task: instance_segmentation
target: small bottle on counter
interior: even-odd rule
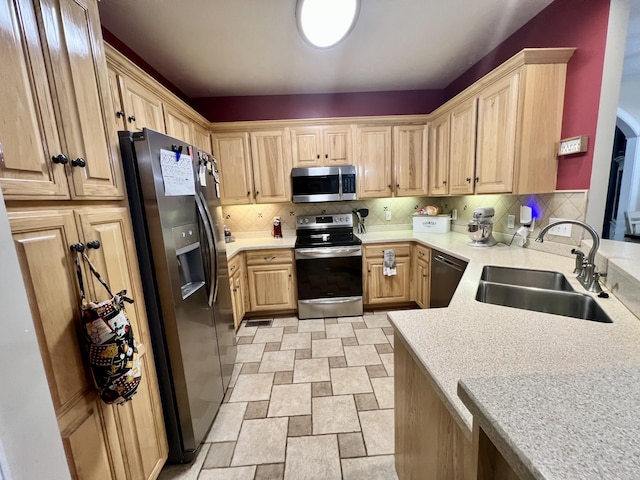
[[[282,229],[281,220],[279,216],[277,216],[273,218],[273,230],[272,234],[274,238],[282,238]]]
[[[231,232],[229,228],[225,225],[223,226],[225,241],[225,243],[230,243],[235,241],[235,239],[231,234]]]

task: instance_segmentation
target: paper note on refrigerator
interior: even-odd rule
[[[183,154],[178,157],[175,151],[164,150],[160,150],[160,163],[166,196],[195,195],[195,180],[191,156]]]

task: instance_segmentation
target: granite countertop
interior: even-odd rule
[[[613,476],[623,479],[628,467],[640,472],[640,465],[636,459],[638,423],[625,422],[622,413],[626,405],[640,405],[640,322],[616,296],[596,300],[615,322],[607,324],[477,302],[475,296],[482,269],[487,264],[558,271],[564,274],[577,292],[586,293],[573,274],[574,258],[501,244],[488,248],[469,247],[467,235],[458,233],[438,234],[414,233],[410,230],[358,234],[364,244],[403,241],[415,241],[468,261],[468,265],[448,308],[389,312],[388,316],[451,413],[466,434],[471,437],[473,414],[494,428],[495,440],[514,452],[510,459],[519,464],[528,478],[590,478],[599,478],[599,467],[604,474],[615,463],[621,464]],[[599,263],[609,267],[607,281],[613,293],[635,298],[640,272],[636,259],[640,257],[640,245],[603,241],[599,253]],[[295,236],[277,240],[267,237],[240,240],[228,246],[227,254],[229,258],[238,251],[265,248],[294,248]],[[558,415],[565,413],[566,428],[562,432],[564,436],[554,433]],[[531,398],[547,399],[548,408],[532,407]],[[617,461],[617,455],[628,445],[631,458]],[[607,382],[615,380],[614,370],[624,372],[619,385]],[[600,456],[610,456],[610,462],[593,460],[600,446]],[[571,440],[572,451],[567,442],[567,428],[576,433]],[[589,388],[582,389],[582,383],[590,379]],[[458,395],[459,380],[461,391],[465,404]],[[615,395],[618,386],[625,395]],[[606,438],[615,444],[602,445]],[[620,428],[621,422],[630,428]],[[608,403],[610,410],[602,409]]]
[[[601,479],[605,478],[626,479],[637,479],[640,471],[640,416],[637,409],[640,404],[640,367],[631,367],[603,372],[589,372],[553,375],[544,374],[480,379],[465,379],[460,382],[459,394],[487,434],[502,452],[507,451],[512,466],[522,479]]]

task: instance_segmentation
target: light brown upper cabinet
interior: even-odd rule
[[[196,123],[193,123],[192,138],[192,142],[195,146],[204,151],[208,153],[212,152],[211,140],[210,136],[209,131],[205,128]]]
[[[478,95],[478,118],[475,189],[476,193],[494,193],[513,192],[513,175],[515,155],[516,127],[518,104],[518,94],[520,73],[500,79],[485,89]]]
[[[348,125],[335,126],[291,128],[292,162],[294,167],[311,167],[353,164],[352,145],[352,128]]]
[[[291,150],[288,135],[288,129],[251,132],[250,138],[255,198],[256,203],[279,203],[291,201],[291,182],[290,178],[291,164]]]
[[[217,160],[220,177],[221,200],[222,204],[249,204],[254,202],[252,169],[250,156],[249,137],[248,132],[235,132],[231,133],[221,133],[213,135],[213,153]]]
[[[124,76],[120,76],[121,82],[121,92],[123,103],[124,118],[126,119],[126,130],[139,131],[146,127],[159,132],[166,133],[165,127],[162,101],[150,90],[133,79]]]
[[[557,162],[556,146],[560,139],[567,63],[576,49],[570,48],[553,48],[549,49],[525,49],[488,74],[433,113],[430,126],[430,195],[455,195],[503,193],[523,194],[552,192],[556,186]]]
[[[356,127],[356,153],[358,174],[357,179],[358,199],[368,198],[387,197],[392,196],[392,148],[391,144],[392,132],[392,126],[370,126]]]
[[[70,0],[42,0],[35,3],[35,11],[31,2],[11,2],[3,0],[0,6],[0,31],[2,38],[0,58],[5,66],[2,77],[3,88],[0,94],[0,105],[6,122],[0,122],[0,143],[2,147],[0,162],[0,184],[7,200],[64,199],[123,199],[123,187],[117,151],[117,139],[107,112],[111,111],[104,53],[96,4],[93,0],[78,2]],[[43,31],[38,30],[36,13],[42,17]]]
[[[450,192],[448,186],[449,166],[450,126],[450,117],[448,113],[434,118],[429,124],[429,195],[446,195]]]
[[[475,149],[477,116],[477,100],[473,98],[461,103],[453,108],[450,113],[449,179],[449,195],[460,195],[473,194],[474,188]]]
[[[163,108],[166,131],[167,135],[191,144],[193,143],[193,133],[191,120],[170,105],[164,103]]]
[[[428,194],[427,158],[428,152],[427,127],[423,125],[408,125],[406,126],[395,126],[393,130],[393,157],[395,184],[394,191],[396,196],[422,196]]]

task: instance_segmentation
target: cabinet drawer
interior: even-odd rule
[[[365,255],[366,259],[383,259],[383,250],[394,249],[396,257],[406,257],[410,256],[411,250],[411,245],[408,243],[397,243],[393,244],[383,244],[369,245],[364,247]]]
[[[290,249],[273,249],[271,250],[262,250],[246,252],[246,261],[247,265],[258,265],[281,264],[286,264],[293,263],[293,251]]]
[[[235,274],[241,270],[242,270],[244,254],[242,252],[237,254],[234,257],[228,261],[228,268],[229,274],[230,276]]]
[[[430,256],[431,251],[430,248],[420,245],[416,244],[415,247],[415,255],[418,260],[420,260],[424,261],[428,263],[430,262]]]

